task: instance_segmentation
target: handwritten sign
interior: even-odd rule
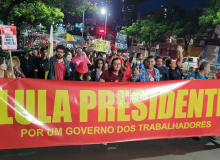
[[[117,34],[116,41],[115,45],[117,46],[119,50],[126,50],[127,48],[127,36],[128,35],[124,34],[118,32]]]
[[[16,27],[14,26],[5,26],[7,25],[3,26],[5,25],[1,26],[1,30],[2,42],[2,50],[17,50],[17,44],[16,31]]]
[[[96,51],[103,52],[107,52],[108,48],[110,44],[110,42],[108,41],[97,39],[93,40],[95,41],[94,44],[94,50]]]

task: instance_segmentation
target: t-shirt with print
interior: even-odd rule
[[[76,67],[78,67],[81,62],[85,62],[87,65],[87,61],[85,57],[83,56],[80,57],[80,58],[76,56],[74,57],[73,57],[71,62],[75,64]]]
[[[104,82],[122,82],[122,81],[124,74],[122,73],[121,79],[117,74],[116,76],[113,72],[110,77],[109,72],[109,70],[105,70],[100,77],[102,79],[106,81]]]
[[[149,81],[151,82],[155,81],[155,74],[154,70],[150,71],[148,69],[149,75]]]

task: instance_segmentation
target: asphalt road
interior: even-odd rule
[[[101,145],[74,146],[57,147],[39,148],[24,149],[10,150],[0,150],[0,160],[220,160],[220,143],[217,141],[213,141],[207,137],[203,137],[200,141],[196,141],[190,138],[175,139],[155,140],[132,142],[117,143],[109,144],[107,146]]]

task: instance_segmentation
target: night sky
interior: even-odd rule
[[[152,0],[150,1],[149,1],[137,6],[138,11],[139,11],[142,15],[148,13],[152,10],[161,6],[162,5],[169,5],[170,2],[175,2],[173,3],[182,7],[182,8],[191,10],[196,7],[202,8],[206,8],[209,7],[210,1],[208,0]]]

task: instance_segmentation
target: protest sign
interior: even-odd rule
[[[96,51],[103,52],[107,52],[108,50],[108,48],[110,44],[110,42],[108,41],[97,39],[93,40],[95,41],[94,44],[94,50]]]
[[[16,26],[9,26],[4,25],[2,26],[1,27],[2,44],[2,50],[17,50],[17,43],[16,30]]]
[[[205,136],[211,136],[220,135],[219,123],[220,119],[220,85],[219,80],[184,80],[157,82],[127,83],[109,83],[85,82],[77,82],[65,81],[65,84],[58,81],[31,79],[2,79],[0,81],[0,149],[28,148],[39,147],[74,145],[83,145],[145,140]]]
[[[115,44],[118,48],[120,50],[126,50],[127,48],[127,35],[125,34],[119,33],[118,31]]]

